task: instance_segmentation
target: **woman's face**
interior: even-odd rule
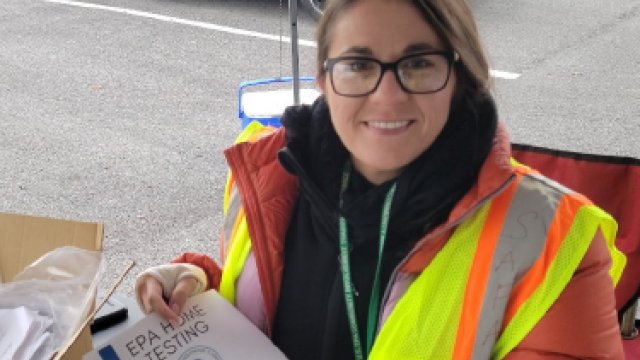
[[[402,90],[392,70],[385,72],[375,92],[362,97],[347,97],[337,94],[331,84],[329,73],[318,81],[329,105],[333,124],[344,145],[350,152],[354,166],[372,183],[378,184],[397,177],[402,169],[427,149],[434,141],[446,123],[456,80],[453,68],[445,88],[438,92],[429,94],[410,94]],[[434,31],[421,16],[418,10],[407,1],[375,0],[360,0],[338,18],[332,30],[328,57],[361,56],[374,58],[384,62],[393,62],[404,56],[421,51],[447,50]]]

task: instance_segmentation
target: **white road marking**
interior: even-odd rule
[[[491,77],[492,76],[498,78],[506,79],[510,80],[514,80],[520,77],[522,75],[520,74],[503,71],[497,70],[490,70]]]
[[[267,34],[208,23],[155,14],[141,11],[123,8],[100,5],[75,1],[63,0],[42,0],[47,2],[94,9],[109,11],[158,20],[185,25],[197,27],[224,32],[240,35],[248,36],[278,41],[291,42],[289,37]],[[316,47],[316,43],[313,41],[299,39],[298,43],[303,46]]]
[[[68,0],[42,0],[47,2],[80,7],[108,11],[157,20],[191,26],[239,35],[249,36],[253,37],[290,43],[291,39],[289,37],[274,35],[252,31],[219,25],[203,22],[190,20],[168,16],[130,9],[102,5]],[[512,80],[519,78],[520,74],[496,70],[491,70],[490,73],[493,77]],[[298,44],[302,46],[317,47],[314,41],[299,39]]]

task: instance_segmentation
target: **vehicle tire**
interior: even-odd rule
[[[318,21],[320,17],[321,17],[323,13],[323,8],[326,0],[300,0],[299,2],[301,6],[314,20]]]

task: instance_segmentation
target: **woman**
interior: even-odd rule
[[[214,287],[268,335],[289,359],[447,359],[623,358],[613,296],[613,284],[624,261],[613,247],[613,221],[583,198],[521,166],[511,166],[509,155],[510,144],[488,91],[488,67],[470,11],[463,0],[330,0],[318,28],[318,84],[325,95],[311,106],[290,107],[282,117],[284,129],[232,147],[225,152],[234,178],[228,193],[223,241],[231,243],[222,272],[211,259],[201,254],[184,254],[171,264],[150,269],[139,275],[136,292],[142,308],[174,322],[187,296]]]

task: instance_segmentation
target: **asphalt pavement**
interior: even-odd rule
[[[288,36],[289,22],[286,3],[278,0],[82,0],[3,0],[0,4],[0,203],[2,211],[105,223],[104,253],[110,267],[100,286],[107,288],[131,259],[139,264],[118,289],[119,294],[132,295],[134,275],[148,266],[164,263],[183,251],[204,252],[217,258],[223,193],[227,170],[222,150],[232,144],[240,129],[238,114],[238,86],[242,81],[290,75],[291,51],[289,43],[278,41],[279,35]],[[514,141],[574,151],[640,157],[640,4],[637,0],[470,1],[490,55],[492,69],[504,72],[495,79],[495,95],[502,121],[506,123]],[[315,48],[307,43],[313,39],[315,21],[300,12],[297,26],[303,43],[299,50],[301,75],[315,74]]]

